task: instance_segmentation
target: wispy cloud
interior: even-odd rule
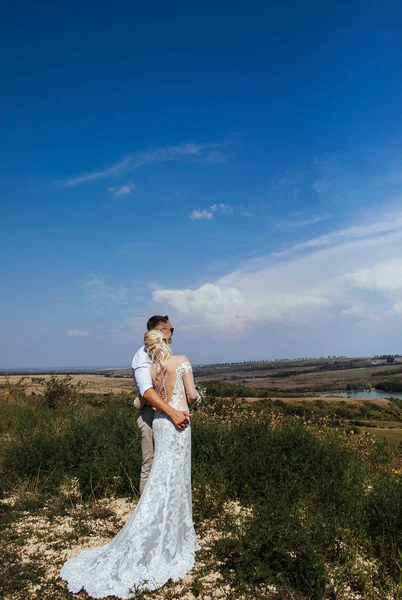
[[[120,186],[112,186],[108,188],[108,191],[117,197],[125,195],[130,195],[135,189],[135,184],[130,183],[132,184],[127,184]]]
[[[369,224],[353,226],[345,229],[335,231],[316,237],[298,243],[285,250],[273,253],[273,256],[284,256],[296,253],[306,249],[316,248],[330,245],[342,239],[356,239],[388,233],[402,229],[402,213],[397,211],[384,215],[383,219]]]
[[[313,181],[312,186],[313,190],[319,194],[325,193],[325,192],[329,191],[331,187],[331,183],[330,179],[326,176],[323,176]]]
[[[98,274],[92,274],[82,280],[81,281],[81,285],[84,290],[86,300],[93,305],[99,310],[114,307],[117,302],[125,302],[127,299],[127,287],[120,285],[112,286],[106,283],[106,281],[104,277]]]
[[[84,330],[72,330],[68,332],[68,336],[73,337],[85,337],[90,335],[90,333],[88,331]]]
[[[220,147],[221,143],[208,143],[204,144],[184,143],[173,146],[168,146],[153,150],[144,151],[128,155],[124,157],[114,165],[77,176],[69,178],[59,183],[59,187],[67,188],[74,187],[83,183],[114,176],[118,176],[125,172],[127,172],[159,162],[174,161],[190,158],[206,159],[214,148]]]
[[[223,203],[219,203],[221,204],[214,204],[210,207],[211,211],[216,212],[221,212],[224,214],[228,214],[233,213],[233,209],[229,204]]]
[[[275,228],[281,231],[288,232],[298,228],[309,227],[330,219],[330,214],[314,215],[310,217],[304,218],[300,218],[303,213],[297,212],[290,214],[289,218],[278,220],[275,224]],[[298,219],[293,217],[299,217]]]
[[[288,220],[286,224],[291,227],[303,227],[313,225],[318,223],[329,219],[331,215],[327,214],[323,214],[325,215],[321,215],[313,216],[309,218],[303,220],[289,221]]]
[[[177,197],[187,197],[188,195],[188,194],[187,190],[185,190],[175,189],[174,191],[173,189],[173,194]]]
[[[66,188],[74,187],[84,183],[101,179],[112,176],[122,175],[121,174],[129,169],[131,161],[131,157],[127,156],[122,159],[118,162],[110,167],[99,170],[94,171],[78,176],[67,179],[63,181],[59,182],[59,187]]]
[[[206,155],[201,157],[198,162],[200,162],[208,164],[219,164],[225,162],[226,162],[227,158],[225,154],[222,151],[218,150],[212,150],[214,151],[209,151]]]
[[[313,162],[312,166],[314,171],[315,176],[311,185],[312,189],[319,195],[325,194],[332,190],[335,182],[340,178],[342,178],[341,171],[341,167],[338,161],[335,157],[330,158],[316,158]]]
[[[138,242],[130,243],[126,243],[119,246],[117,250],[120,253],[124,254],[128,254],[132,253],[137,250],[146,248],[147,246],[146,242],[142,241],[136,241]]]

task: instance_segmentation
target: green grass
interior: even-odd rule
[[[396,590],[400,582],[400,552],[402,548],[402,478],[392,472],[394,453],[388,444],[363,435],[347,435],[324,424],[309,424],[303,415],[284,415],[283,407],[262,404],[258,407],[210,398],[208,408],[193,416],[193,457],[192,464],[194,517],[198,528],[213,519],[220,533],[210,551],[210,561],[219,565],[220,572],[238,591],[247,590],[248,598],[258,597],[257,590],[268,583],[291,592],[285,597],[315,600],[336,597],[331,580],[335,578],[337,586],[350,585],[352,590],[371,598],[375,590]],[[92,405],[82,404],[54,409],[42,406],[0,404],[0,495],[5,498],[19,493],[19,503],[11,509],[5,505],[0,525],[2,538],[10,542],[2,546],[2,561],[6,566],[2,593],[9,593],[14,587],[23,594],[28,585],[44,579],[41,565],[22,566],[18,557],[18,545],[27,542],[23,537],[15,539],[13,525],[25,511],[32,515],[43,509],[55,515],[64,513],[78,501],[60,492],[66,479],[76,478],[78,488],[77,497],[87,503],[108,496],[136,496],[140,467],[140,444],[135,412],[122,397]],[[63,586],[57,581],[44,584],[45,598],[62,597]],[[249,518],[240,520],[224,508],[231,502],[236,502]],[[358,558],[378,566],[369,578],[359,565]]]
[[[390,428],[384,428],[378,427],[372,428],[358,427],[362,432],[366,432],[381,440],[385,440],[394,446],[398,448],[402,448],[402,429]]]

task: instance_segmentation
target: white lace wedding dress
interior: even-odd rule
[[[107,544],[80,552],[77,556],[68,560],[61,569],[60,576],[67,581],[69,591],[78,593],[83,587],[92,598],[102,598],[112,595],[125,600],[136,591],[153,590],[162,586],[170,579],[176,581],[184,577],[194,566],[194,552],[199,549],[192,518],[191,467],[191,425],[180,431],[164,413],[156,411],[153,423],[155,450],[153,465],[142,495],[134,511],[120,532]],[[194,386],[191,365],[188,360],[181,360],[173,370],[173,385],[164,387],[167,399],[166,387],[172,389],[170,405],[179,410],[189,410],[186,399],[187,381]]]

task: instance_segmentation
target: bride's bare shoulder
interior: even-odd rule
[[[184,362],[190,362],[187,356],[185,355],[174,355],[169,358],[168,363],[168,368],[170,367],[175,368],[180,365]]]

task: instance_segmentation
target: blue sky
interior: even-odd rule
[[[176,329],[174,351],[188,354],[195,363],[334,354],[363,355],[386,352],[402,353],[401,331],[402,319],[402,9],[399,2],[300,3],[234,2],[158,2],[10,3],[3,9],[0,40],[2,57],[0,164],[1,221],[0,368],[111,365],[127,365],[142,339],[147,318],[155,313],[169,314]]]

